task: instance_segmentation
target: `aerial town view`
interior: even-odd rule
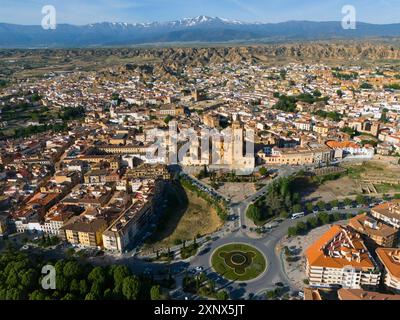
[[[327,1],[223,1],[107,1],[26,1],[25,9],[17,9],[22,0],[0,0],[4,11],[0,12],[0,300],[122,300],[199,302],[256,300],[260,303],[281,300],[400,300],[400,24],[395,12],[400,9],[399,1]],[[188,316],[189,309],[169,309],[162,303],[158,314]],[[219,302],[218,314],[240,315],[240,309],[226,309],[226,302]]]

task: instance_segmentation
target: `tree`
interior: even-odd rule
[[[313,96],[316,97],[321,97],[322,95],[322,93],[317,89],[313,91]]]
[[[351,199],[347,198],[345,198],[344,201],[345,206],[349,206],[352,205],[353,201]]]
[[[10,272],[7,278],[6,283],[9,288],[17,287],[19,284],[20,280],[16,271],[15,272],[14,270]]]
[[[214,281],[211,279],[209,279],[207,283],[207,285],[210,291],[213,292],[215,291],[215,281]]]
[[[156,286],[152,286],[150,292],[151,300],[161,300],[161,289],[159,285],[154,285]]]
[[[116,92],[112,94],[110,98],[112,101],[115,101],[119,99],[120,97],[119,98],[119,93],[116,93]]]
[[[169,124],[169,122],[174,118],[170,115],[169,115],[164,118],[164,122],[165,124]]]
[[[262,176],[266,176],[268,173],[268,169],[264,168],[266,167],[261,167],[259,170],[259,174]]]
[[[363,82],[360,86],[360,89],[371,89],[373,88],[373,84],[372,86],[371,84],[367,82]]]
[[[75,294],[79,294],[80,292],[80,287],[79,283],[77,279],[73,279],[70,284],[70,291]]]
[[[305,206],[307,211],[308,213],[309,211],[309,213],[313,211],[314,206],[311,202],[307,202]]]
[[[115,267],[113,274],[114,284],[114,291],[117,293],[122,293],[122,287],[124,279],[130,276],[132,274],[127,266],[118,265],[120,266]]]
[[[251,204],[248,209],[247,212],[247,217],[255,222],[262,220],[262,216],[260,211],[258,207],[257,207],[253,204]]]
[[[338,212],[335,212],[333,215],[333,220],[336,221],[340,221],[342,219],[342,215]]]
[[[123,282],[123,286],[122,289],[123,294],[127,300],[136,300],[138,297],[139,292],[140,288],[140,284],[139,279],[135,276],[130,276],[126,278],[125,278]]]
[[[22,275],[21,279],[21,283],[25,288],[29,290],[34,288],[37,285],[38,281],[38,275],[35,269],[29,269]]]
[[[87,283],[85,279],[81,279],[83,280],[80,280],[79,285],[79,290],[81,295],[84,296],[88,293],[88,287]]]
[[[77,262],[75,261],[69,261],[64,265],[63,272],[64,276],[67,278],[72,279],[76,279],[80,277],[81,275],[81,268]]]
[[[88,277],[89,281],[93,282],[97,282],[103,284],[104,284],[106,280],[106,276],[103,268],[101,267],[96,267],[89,273]]]
[[[62,274],[56,274],[56,282],[57,290],[62,291],[60,292],[65,292],[69,290],[69,283],[66,277]]]
[[[93,282],[90,292],[95,298],[96,296],[96,300],[100,299],[103,295],[102,285],[98,282],[97,281]]]
[[[114,299],[114,295],[113,291],[109,288],[104,291],[103,299],[109,301]]]
[[[289,217],[289,213],[285,210],[282,210],[280,213],[280,217],[286,219]]]
[[[302,206],[299,204],[295,204],[293,207],[293,213],[300,213],[302,210]]]
[[[6,291],[6,300],[21,300],[23,298],[22,291],[20,289],[16,288],[11,288]]]
[[[307,230],[307,225],[303,222],[298,222],[297,225],[297,232],[298,234],[302,234],[306,232]]]
[[[356,202],[361,205],[366,203],[366,197],[365,197],[362,195],[357,195],[356,198]]]
[[[275,290],[271,290],[267,292],[266,295],[267,299],[276,299],[277,297],[278,296],[276,291]]]
[[[330,220],[330,218],[329,214],[325,212],[322,212],[318,214],[318,220],[321,221],[322,224],[329,224]]]
[[[90,292],[85,296],[85,300],[97,300],[96,296],[92,293]]]
[[[68,293],[62,298],[60,299],[63,300],[73,300],[75,299],[74,295],[70,294],[72,293]]]
[[[318,227],[319,223],[317,218],[315,217],[311,217],[307,219],[307,224],[311,227],[309,228],[314,228]]]
[[[296,227],[289,227],[288,230],[288,236],[290,237],[298,235],[298,232]]]
[[[217,300],[226,301],[224,300],[229,300],[230,296],[229,298],[229,293],[227,291],[223,290],[219,291],[218,291],[216,295]]]
[[[321,210],[325,210],[326,204],[324,201],[318,201],[317,206],[319,209],[319,210],[323,211]]]
[[[29,300],[45,300],[46,296],[46,295],[43,291],[39,290],[37,290],[33,291],[30,295],[29,293]]]
[[[339,201],[336,199],[335,199],[331,201],[330,204],[332,208],[338,208],[339,206]]]

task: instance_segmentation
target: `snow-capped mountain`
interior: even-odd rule
[[[112,22],[106,22],[91,24],[87,26],[93,28],[99,26],[114,28],[133,28],[137,27],[146,28],[150,28],[165,27],[169,28],[190,27],[205,26],[228,25],[241,25],[246,24],[240,21],[227,19],[218,17],[211,17],[202,15],[192,18],[185,18],[173,21],[163,22],[136,23]]]
[[[104,46],[126,46],[144,44],[192,42],[212,43],[219,42],[231,42],[252,43],[285,41],[292,40],[356,39],[374,37],[400,37],[400,24],[377,25],[358,22],[356,30],[346,30],[342,28],[341,22],[325,22],[293,21],[278,23],[251,23],[201,15],[196,17],[166,22],[133,23],[113,22],[104,22],[78,26],[66,24],[59,24],[55,30],[45,30],[40,26],[31,26],[0,23],[0,47],[4,48],[11,47],[73,47]]]

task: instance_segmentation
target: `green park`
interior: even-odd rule
[[[225,245],[217,249],[213,254],[211,260],[212,266],[215,271],[228,280],[239,281],[246,281],[255,279],[265,272],[266,268],[266,259],[260,251],[253,247],[245,244],[237,243],[234,243]]]

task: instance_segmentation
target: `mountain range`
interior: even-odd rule
[[[279,23],[251,23],[225,19],[217,17],[200,16],[167,22],[138,23],[134,24],[125,23],[105,22],[79,26],[67,24],[58,24],[55,30],[45,30],[40,26],[0,23],[0,48],[29,48],[84,47],[131,46],[153,44],[183,43],[187,42],[208,43],[234,42],[241,43],[263,43],[310,40],[353,39],[386,38],[400,37],[400,23],[380,25],[358,22],[355,30],[347,30],[342,28],[341,22],[334,21],[326,22],[298,21],[291,21]]]

